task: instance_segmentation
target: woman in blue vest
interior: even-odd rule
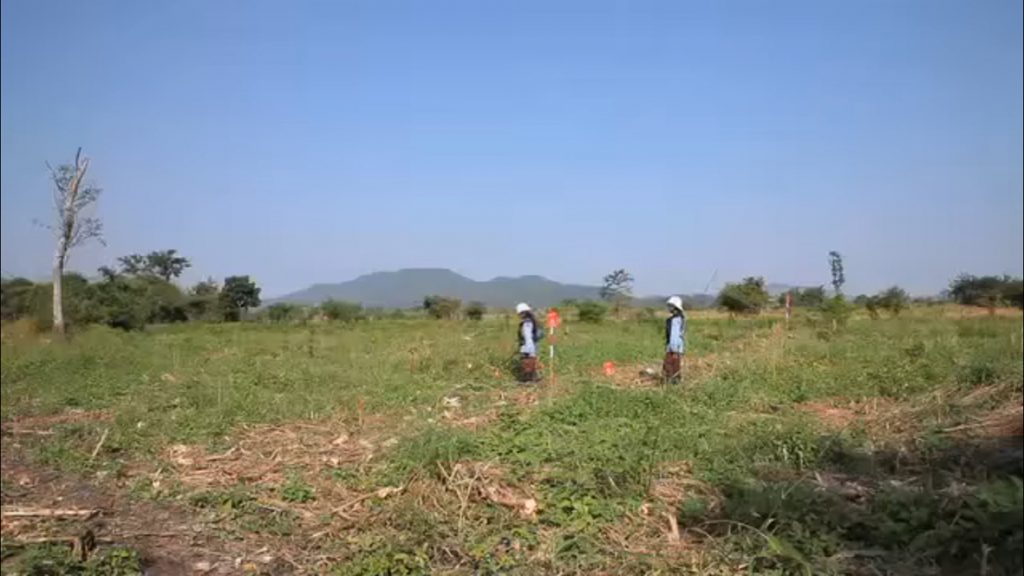
[[[537,365],[537,354],[538,324],[529,305],[525,303],[518,303],[515,310],[520,318],[518,337],[520,359],[519,382],[533,382],[538,380]]]
[[[682,357],[685,351],[686,318],[681,298],[677,296],[673,296],[668,299],[667,303],[670,315],[665,324],[665,334],[666,352],[663,364],[663,376],[667,382],[677,383],[681,380],[682,362]]]

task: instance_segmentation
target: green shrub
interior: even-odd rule
[[[456,317],[461,307],[461,300],[454,298],[450,298],[436,295],[426,296],[423,303],[423,307],[431,317],[438,319],[451,319]]]
[[[280,302],[282,303],[276,303],[268,307],[267,312],[267,316],[270,321],[276,323],[283,323],[297,320],[301,315],[302,310],[300,306],[293,304]]]
[[[601,302],[588,300],[579,302],[576,304],[578,312],[578,317],[581,322],[592,323],[599,323],[603,321],[608,311],[607,306]]]
[[[875,300],[879,308],[886,310],[893,316],[898,316],[900,312],[909,306],[910,299],[906,291],[898,286],[893,286],[877,294]]]
[[[475,301],[468,304],[466,311],[466,317],[472,320],[482,320],[483,317],[486,311],[486,306],[481,302]]]
[[[734,313],[750,314],[759,313],[769,302],[770,296],[765,287],[764,279],[760,277],[749,277],[744,279],[742,283],[727,283],[720,292],[718,298],[719,305]]]
[[[351,302],[329,299],[320,305],[321,312],[329,319],[333,321],[346,322],[351,322],[364,319],[364,312],[361,304]]]
[[[281,497],[285,502],[300,503],[304,503],[312,501],[316,499],[314,489],[297,474],[291,474],[288,478],[287,482],[281,489]]]
[[[853,307],[845,298],[842,294],[838,294],[833,297],[825,301],[820,310],[824,319],[835,327],[840,327],[846,324],[853,312]]]

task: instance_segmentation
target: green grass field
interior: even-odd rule
[[[401,320],[295,326],[243,324],[167,326],[136,334],[91,327],[63,345],[5,330],[2,352],[3,486],[5,507],[52,500],[56,484],[18,480],[46,469],[117,496],[121,515],[143,510],[189,521],[193,536],[155,546],[145,538],[112,543],[135,552],[138,562],[175,548],[205,560],[204,549],[224,552],[208,562],[210,573],[461,574],[605,573],[778,574],[1021,574],[1024,530],[1021,478],[1022,317],[959,317],[939,308],[914,310],[898,319],[856,319],[838,330],[799,317],[788,327],[778,318],[733,319],[698,315],[691,317],[684,383],[667,388],[639,377],[640,368],[660,366],[661,320],[571,324],[558,335],[558,355],[543,384],[524,389],[511,378],[515,326],[497,318],[476,322]],[[28,570],[54,555],[18,541],[27,528],[4,522],[4,572]],[[75,566],[80,573],[104,573],[103,556]],[[606,361],[616,364],[615,375],[601,373]]]

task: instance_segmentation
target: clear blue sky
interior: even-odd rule
[[[371,271],[420,266],[448,267],[477,279],[535,273],[563,281],[595,283],[613,267],[632,270],[640,293],[701,290],[716,269],[718,281],[763,274],[770,282],[828,283],[827,251],[845,254],[849,291],[873,291],[897,282],[915,293],[936,293],[958,272],[1021,274],[1024,249],[1022,150],[1022,9],[1020,0],[948,1],[555,2],[543,1],[174,2],[2,0],[2,263],[4,275],[47,276],[51,251],[50,233],[31,223],[52,213],[45,162],[68,161],[79,144],[93,160],[92,176],[105,190],[99,210],[109,243],[75,253],[71,266],[89,273],[125,253],[175,247],[195,262],[186,279],[251,273],[270,296]]]

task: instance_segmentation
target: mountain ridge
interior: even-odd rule
[[[514,277],[501,275],[482,281],[472,279],[445,268],[404,268],[399,270],[374,272],[340,283],[315,283],[304,289],[266,300],[268,305],[277,302],[315,305],[329,299],[359,302],[365,307],[408,308],[421,306],[424,297],[434,294],[458,298],[464,302],[479,301],[490,307],[511,307],[523,300],[538,308],[550,307],[568,299],[586,300],[600,298],[600,287],[580,284],[563,283],[535,274]],[[661,305],[664,299],[660,296],[637,297],[637,302],[646,305]],[[699,294],[688,297],[694,301],[704,304],[714,297]]]

